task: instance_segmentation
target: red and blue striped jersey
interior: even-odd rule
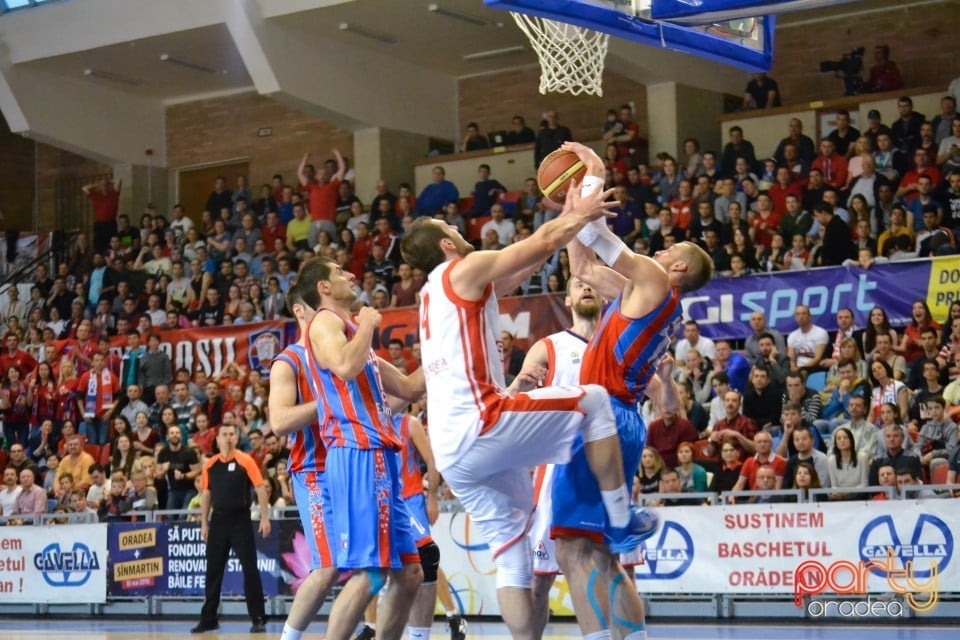
[[[401,498],[406,499],[423,493],[423,479],[421,471],[421,459],[410,437],[409,430],[410,418],[409,414],[398,414],[393,416],[394,425],[403,443],[400,453],[400,460]]]
[[[288,461],[288,469],[290,473],[307,472],[323,472],[325,468],[326,449],[320,437],[319,423],[315,421],[311,425],[288,436],[288,446],[290,453]],[[295,373],[297,380],[297,405],[301,404],[318,398],[309,371],[309,366],[305,346],[298,344],[292,344],[283,350],[275,359],[286,363]]]
[[[664,353],[668,350],[672,337],[680,323],[682,314],[678,291],[672,288],[670,295],[650,313],[640,318],[629,318],[620,313],[621,295],[609,305],[592,339],[585,350],[582,363],[580,380],[582,384],[600,384],[610,391],[611,396],[627,404],[632,404],[642,401],[647,385]]]
[[[385,449],[400,450],[401,441],[392,421],[390,408],[385,399],[377,356],[370,348],[365,366],[353,380],[345,381],[329,370],[318,367],[311,344],[307,341],[307,354],[314,386],[317,390],[320,431],[323,442],[327,448]],[[344,323],[347,341],[351,340],[356,333],[356,327],[349,318],[345,318],[330,309],[320,309],[314,320],[323,312],[335,313]]]

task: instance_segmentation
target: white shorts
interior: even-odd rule
[[[550,464],[537,467],[534,473],[534,500],[535,504],[532,523],[528,537],[532,552],[534,574],[555,575],[560,573],[556,557],[556,548],[555,541],[550,538],[550,529],[552,521],[552,485],[554,465]]]
[[[569,461],[574,440],[584,426],[585,414],[578,404],[585,393],[581,387],[548,387],[501,400],[496,421],[483,427],[475,443],[449,467],[441,470],[443,477],[474,523],[495,557],[507,547],[524,539],[530,526],[533,507],[533,489],[529,470],[536,466]]]

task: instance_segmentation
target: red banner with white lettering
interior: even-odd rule
[[[500,312],[500,329],[514,335],[517,347],[526,349],[537,340],[568,327],[571,321],[570,311],[564,306],[564,295],[540,295],[525,297],[508,297],[499,300]],[[419,321],[418,310],[414,307],[400,309],[390,309],[382,311],[382,319],[379,331],[374,337],[374,347],[381,355],[386,356],[386,348],[391,339],[401,339],[407,348],[418,341]]]
[[[157,331],[161,341],[160,348],[171,357],[174,371],[182,367],[193,373],[201,369],[211,376],[222,371],[227,363],[234,362],[249,370],[258,370],[264,378],[268,377],[271,361],[287,345],[298,340],[298,328],[294,321],[276,321],[245,325],[237,325]],[[500,300],[500,329],[514,335],[517,347],[527,349],[535,340],[568,327],[571,314],[564,304],[564,297],[556,294],[526,297],[510,297]],[[419,323],[418,310],[414,307],[383,310],[381,325],[373,340],[373,348],[383,357],[387,358],[387,347],[391,339],[401,339],[408,356],[410,347],[418,340]],[[127,339],[124,335],[111,338],[112,351],[121,356],[127,349]],[[65,340],[56,342],[59,352],[75,348],[75,341]]]
[[[175,330],[161,330],[156,332],[160,337],[160,349],[170,356],[174,372],[182,367],[193,373],[201,369],[211,376],[220,373],[229,362],[237,363],[246,369],[259,371],[264,378],[268,377],[271,361],[289,343],[296,340],[296,323],[275,321],[245,325],[233,325]],[[126,336],[116,336],[111,339],[111,349],[121,356],[128,349]],[[74,348],[75,341],[61,341],[57,343],[58,351]]]

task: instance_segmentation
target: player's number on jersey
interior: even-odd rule
[[[430,298],[429,293],[425,293],[422,297],[421,319],[420,326],[423,333],[422,340],[429,340],[430,336],[429,323],[428,319],[429,303]]]

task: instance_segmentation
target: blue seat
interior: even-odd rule
[[[822,391],[826,383],[826,372],[818,371],[808,375],[806,382],[806,387],[807,387],[818,393]]]

